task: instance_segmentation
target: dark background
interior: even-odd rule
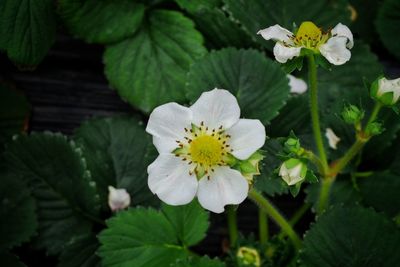
[[[103,46],[99,45],[89,45],[80,40],[75,40],[65,34],[59,34],[56,42],[43,62],[33,71],[21,72],[10,62],[4,54],[0,54],[0,80],[14,83],[16,87],[25,93],[32,107],[32,112],[30,117],[29,126],[29,131],[42,131],[46,130],[71,134],[83,121],[93,117],[100,117],[126,113],[138,113],[131,106],[121,100],[117,93],[109,87],[103,72],[102,56]],[[226,245],[228,233],[226,227],[224,215],[213,215],[211,219],[211,226],[207,238],[193,250],[213,256],[221,256],[224,244]],[[258,220],[257,209],[252,203],[247,202],[238,209],[238,221],[239,229],[245,234],[253,233],[257,235]],[[46,252],[36,253],[26,246],[16,249],[28,266],[52,266],[56,265],[56,259],[46,259],[47,265],[43,265]],[[304,199],[303,195],[298,196],[295,201],[290,195],[274,197],[273,201],[284,213],[288,218],[301,204],[300,199]],[[386,74],[393,77],[400,76],[400,65],[384,50],[379,47],[373,47],[374,52],[378,54],[386,69]],[[300,234],[307,229],[313,217],[309,211],[296,227]],[[274,224],[270,222],[270,232],[275,233],[279,230]],[[142,119],[146,119],[145,114]]]

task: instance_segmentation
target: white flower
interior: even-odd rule
[[[153,142],[160,155],[148,168],[148,183],[150,190],[166,203],[172,205],[183,205],[189,203],[197,195],[200,204],[205,208],[216,213],[224,212],[224,206],[228,204],[239,204],[247,197],[249,186],[245,177],[238,171],[230,168],[228,162],[234,157],[241,160],[245,160],[263,146],[266,137],[264,125],[258,120],[240,119],[240,109],[236,99],[230,92],[220,89],[215,89],[201,95],[199,99],[189,108],[175,103],[169,103],[159,106],[151,113],[146,131],[153,136]]]
[[[110,208],[112,211],[116,211],[124,209],[128,207],[129,207],[131,200],[129,193],[124,189],[117,189],[112,186],[109,186],[108,204]]]
[[[292,75],[288,74],[287,76],[289,79],[290,92],[293,93],[298,94],[302,94],[307,91],[308,88],[307,83],[303,80],[299,78],[297,78]]]
[[[271,26],[258,32],[257,34],[261,34],[264,39],[277,41],[273,50],[276,60],[281,63],[285,63],[292,58],[300,56],[301,49],[307,49],[312,51],[315,53],[320,53],[332,64],[337,65],[341,65],[350,60],[351,56],[350,50],[353,46],[353,36],[348,27],[340,23],[336,25],[333,29],[325,33],[323,33],[313,22],[306,21],[301,24],[296,34],[294,34],[288,30],[278,25]]]
[[[282,164],[279,171],[279,175],[289,186],[294,185],[304,180],[306,176],[307,172],[307,167],[303,162],[298,159],[290,158],[292,159],[287,160],[283,163]]]
[[[331,148],[336,150],[337,149],[337,145],[340,141],[341,140],[334,132],[331,128],[327,128],[325,134],[325,135],[328,140],[329,145]]]
[[[394,104],[399,100],[400,96],[400,78],[392,80],[389,80],[383,77],[379,79],[378,84],[378,89],[376,94],[378,98],[382,97],[385,93],[392,93],[391,103],[389,104]]]

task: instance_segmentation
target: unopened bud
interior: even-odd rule
[[[364,111],[360,110],[357,106],[353,105],[347,105],[349,106],[345,106],[341,114],[342,117],[345,122],[349,124],[356,124],[360,122],[363,119],[364,115]]]
[[[257,250],[253,248],[247,247],[240,247],[238,250],[237,254],[237,258],[239,263],[239,266],[249,266],[260,267],[261,265],[261,261],[260,256]]]
[[[384,105],[389,106],[391,106],[397,103],[400,97],[400,78],[389,80],[384,77],[381,77],[374,81],[371,86],[371,92],[370,90],[371,97],[377,100]]]
[[[294,185],[304,180],[307,174],[307,168],[306,164],[301,161],[301,160],[293,158],[292,158],[288,160],[287,160],[283,163],[282,164],[279,171],[279,175],[289,186]]]

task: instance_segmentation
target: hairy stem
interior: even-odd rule
[[[227,207],[227,218],[229,234],[230,239],[230,243],[231,247],[234,247],[236,244],[238,236],[237,217],[237,213],[235,207],[236,206],[231,205]]]
[[[274,220],[287,235],[291,240],[296,248],[300,250],[302,242],[301,240],[290,224],[288,222],[280,213],[269,201],[268,199],[264,197],[261,193],[258,192],[253,189],[249,193],[249,198],[254,202],[262,209],[267,213],[270,218]]]
[[[266,212],[263,209],[259,208],[259,239],[261,244],[263,245],[267,243],[269,233],[268,230],[268,220]]]

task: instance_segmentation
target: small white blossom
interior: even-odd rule
[[[287,160],[283,163],[282,164],[279,170],[279,176],[290,186],[291,186],[303,181],[305,179],[307,172],[307,166],[301,161],[297,159],[292,158],[292,159]]]
[[[340,141],[341,140],[334,132],[331,128],[327,128],[325,134],[325,135],[328,140],[329,145],[331,148],[336,150],[337,149],[337,145]]]
[[[110,208],[112,211],[116,211],[124,209],[128,207],[129,207],[131,200],[129,193],[124,189],[117,189],[112,186],[109,186],[108,204]]]
[[[288,74],[287,76],[289,79],[290,92],[296,94],[302,94],[306,92],[308,88],[307,83],[303,80],[299,78],[297,78],[292,75]]]
[[[228,204],[239,204],[247,197],[249,186],[248,182],[243,174],[237,170],[230,168],[229,161],[235,159],[246,160],[259,149],[263,146],[266,137],[264,125],[258,120],[240,119],[240,110],[237,100],[229,91],[221,89],[215,89],[201,95],[199,99],[190,107],[185,107],[175,103],[168,103],[155,108],[150,116],[146,131],[153,136],[153,142],[160,155],[148,168],[148,183],[150,190],[166,203],[172,205],[183,205],[189,203],[197,195],[200,204],[205,208],[216,213],[224,212],[224,206]]]
[[[383,77],[379,79],[378,84],[377,97],[381,97],[386,93],[392,93],[392,99],[391,104],[394,104],[399,100],[400,96],[400,78],[389,80]]]
[[[320,30],[314,23],[307,21],[301,24],[296,34],[294,34],[288,30],[278,25],[271,26],[258,32],[264,39],[277,41],[273,50],[276,60],[281,63],[285,63],[292,58],[300,56],[301,49],[307,49],[321,54],[332,64],[337,65],[341,65],[347,62],[351,58],[351,54],[350,50],[353,46],[353,36],[348,27],[340,23],[336,25],[333,29],[325,33]]]

